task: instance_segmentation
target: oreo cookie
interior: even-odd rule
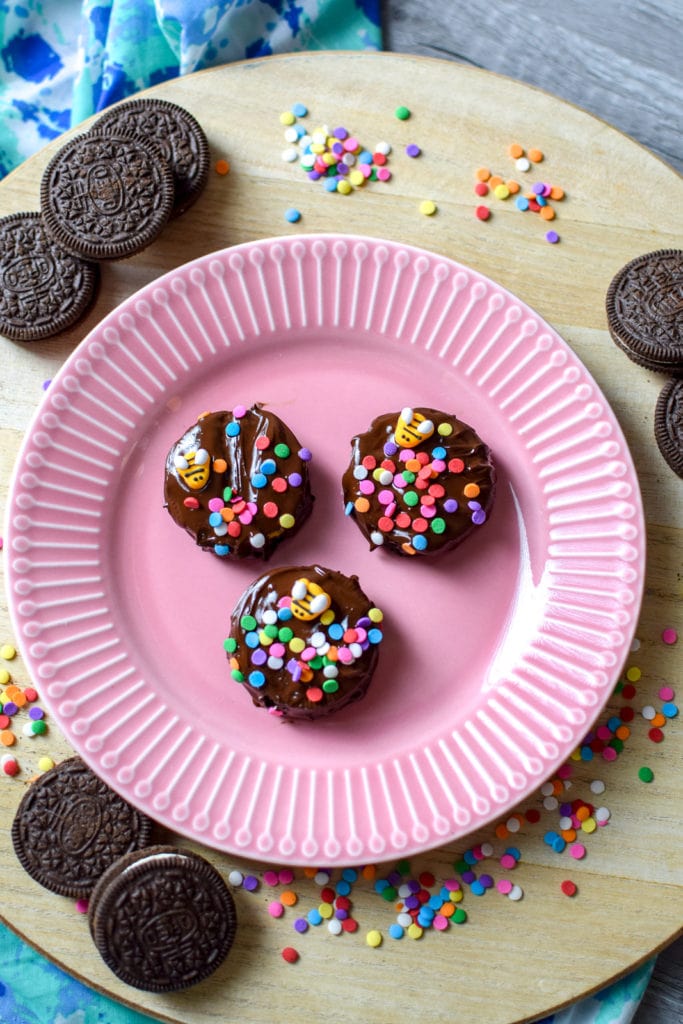
[[[100,116],[95,124],[94,131],[110,134],[132,135],[144,142],[149,139],[154,141],[171,167],[174,179],[175,195],[173,212],[175,216],[188,209],[200,195],[207,183],[210,166],[210,152],[206,135],[197,120],[184,108],[168,101],[151,98],[141,98],[119,104]]]
[[[76,137],[60,148],[48,164],[41,181],[40,192],[41,209],[47,231],[56,242],[69,252],[85,259],[102,261],[128,257],[142,250],[157,238],[171,214],[175,196],[173,174],[167,160],[151,140],[143,142],[134,137],[91,132]]]
[[[0,333],[13,340],[33,341],[55,335],[73,325],[87,312],[96,294],[99,277],[98,265],[73,255],[52,239],[46,230],[40,214],[27,211],[0,218]]]
[[[127,853],[150,844],[153,822],[133,808],[94,774],[80,758],[74,757],[60,763],[32,783],[22,798],[13,821],[11,833],[14,849],[21,864],[33,879],[52,892],[73,898],[88,897],[107,868]]]
[[[669,466],[679,477],[683,477],[683,380],[672,380],[664,387],[659,396],[655,410],[655,436],[660,452]]]
[[[178,991],[202,981],[217,969],[230,951],[236,933],[237,919],[232,895],[218,871],[204,858],[190,851],[160,844],[126,856],[108,869],[98,883],[89,904],[89,925],[93,940],[105,963],[121,981],[136,988],[157,993]]]
[[[648,369],[664,372],[676,377],[683,376],[683,250],[666,249],[652,252],[636,257],[621,269],[610,283],[606,296],[606,309],[610,334],[615,343],[636,363]]]

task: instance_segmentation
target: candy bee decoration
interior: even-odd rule
[[[399,416],[394,434],[395,443],[402,448],[410,448],[432,436],[435,430],[434,423],[422,414],[413,410],[409,407],[405,407]]]
[[[292,600],[290,606],[293,615],[300,620],[310,621],[320,616],[330,607],[331,599],[321,586],[305,578],[299,578],[292,587],[291,596]]]
[[[206,449],[201,448],[189,450],[183,454],[175,455],[174,464],[178,474],[191,490],[202,490],[208,482],[210,471],[210,458]]]

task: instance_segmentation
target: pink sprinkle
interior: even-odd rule
[[[314,647],[310,646],[302,650],[300,657],[302,661],[309,661],[316,657],[317,651]]]
[[[502,867],[506,870],[511,870],[515,868],[516,864],[515,858],[510,854],[503,854],[500,859],[500,863]]]
[[[664,629],[661,635],[662,639],[665,644],[671,645],[676,643],[678,638],[676,629],[669,627]]]
[[[558,769],[557,774],[559,778],[564,780],[572,776],[573,770],[573,766],[569,764],[564,764]]]
[[[268,906],[268,912],[272,917],[277,918],[281,917],[284,912],[284,906],[279,901],[275,900],[270,902]]]
[[[291,884],[294,878],[294,874],[292,870],[287,868],[279,871],[278,878],[280,883],[284,885]]]
[[[364,479],[359,482],[359,489],[360,493],[367,495],[373,494],[375,490],[375,485],[372,480],[368,479]]]
[[[349,137],[343,141],[343,145],[344,149],[348,152],[355,152],[359,147],[358,140],[354,137]]]
[[[351,663],[354,659],[352,652],[350,651],[348,647],[340,647],[338,650],[338,660],[346,664]]]
[[[443,472],[446,468],[446,464],[443,460],[439,459],[434,459],[431,464],[431,468],[438,473]]]
[[[277,885],[278,881],[278,875],[275,871],[269,870],[265,872],[263,877],[265,884],[269,886],[273,886]]]
[[[379,503],[386,506],[392,503],[394,499],[393,491],[386,489],[382,489],[378,494],[378,499]]]
[[[612,761],[616,760],[617,756],[617,752],[614,748],[610,747],[606,747],[602,752],[603,758],[608,761]]]
[[[78,913],[84,914],[88,913],[89,902],[87,898],[80,898],[76,900],[75,906]]]
[[[673,688],[668,686],[664,686],[659,690],[658,694],[659,698],[663,701],[670,701],[674,700],[675,696],[675,692]]]
[[[449,927],[449,923],[448,918],[441,914],[436,914],[432,921],[432,925],[434,929],[439,930],[445,930]]]
[[[444,887],[450,892],[455,892],[459,891],[461,887],[459,881],[455,879],[449,879],[444,882]]]
[[[280,642],[275,642],[270,645],[269,650],[269,654],[276,658],[281,658],[285,656],[286,650],[285,645]]]
[[[233,410],[233,416],[236,418],[241,418],[245,416],[247,411],[246,407],[243,405],[237,405]]]
[[[575,859],[579,860],[584,858],[586,854],[586,849],[584,845],[579,843],[575,843],[569,846],[569,851],[570,855]]]
[[[411,449],[402,449],[399,455],[399,460],[402,462],[406,462],[415,457],[415,452]]]
[[[219,497],[214,497],[209,500],[208,505],[209,510],[213,512],[219,512],[223,509],[224,505],[223,499]]]
[[[377,176],[380,181],[387,181],[391,179],[391,173],[388,168],[384,167],[380,167],[377,173]]]
[[[501,879],[497,884],[497,888],[500,893],[506,895],[510,893],[513,887],[513,883],[507,879]]]

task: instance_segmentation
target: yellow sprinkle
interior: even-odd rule
[[[338,183],[337,188],[337,192],[343,195],[349,195],[352,191],[352,187],[348,180],[343,180]]]
[[[590,817],[581,823],[581,827],[582,831],[590,834],[591,833],[595,832],[597,828],[597,824],[594,818]]]
[[[318,908],[320,915],[323,919],[329,919],[333,916],[334,910],[332,904],[326,903],[321,903]]]
[[[377,623],[381,622],[384,618],[383,613],[379,608],[374,607],[368,610],[368,616],[372,622]]]
[[[503,184],[499,184],[494,190],[495,196],[499,199],[506,199],[510,196],[510,191],[507,185]]]
[[[16,656],[17,653],[15,647],[11,644],[3,644],[0,648],[0,657],[6,660],[13,660]]]
[[[321,624],[325,625],[329,625],[334,621],[335,617],[334,611],[328,608],[320,617]]]
[[[366,935],[366,942],[369,946],[374,947],[379,947],[382,943],[382,936],[381,932],[375,929],[371,929]]]
[[[433,201],[429,200],[425,200],[420,203],[419,210],[423,215],[427,216],[431,216],[436,213],[437,209],[436,205]]]
[[[317,155],[325,154],[325,145],[322,143],[312,143],[310,146],[310,150]]]
[[[408,927],[407,932],[408,936],[413,939],[420,939],[423,934],[423,928],[414,923]]]
[[[438,425],[437,430],[438,434],[445,437],[449,436],[453,433],[453,428],[451,424],[447,422],[443,422]]]
[[[3,686],[9,683],[11,679],[11,676],[8,670],[3,668],[4,669],[0,669],[0,686]]]
[[[261,630],[258,635],[259,643],[263,646],[270,646],[273,642],[273,638],[267,635],[265,631]]]
[[[295,517],[289,513],[285,513],[279,517],[279,523],[284,529],[288,529],[294,526],[295,522]]]
[[[38,767],[40,771],[47,771],[54,767],[54,762],[52,758],[46,755],[40,758],[38,762]]]
[[[297,637],[293,637],[289,642],[289,649],[294,653],[300,653],[304,650],[306,645],[304,639]]]
[[[357,187],[362,186],[365,182],[365,178],[363,174],[358,170],[354,170],[349,173],[348,177],[351,184]]]
[[[282,125],[291,125],[295,123],[296,119],[295,115],[290,112],[292,111],[287,111],[280,114],[279,120]]]
[[[636,666],[628,668],[626,675],[627,679],[631,682],[635,682],[639,681],[642,675],[641,669]],[[7,656],[3,654],[3,658]]]

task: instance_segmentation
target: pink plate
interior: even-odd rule
[[[566,343],[529,308],[496,284],[462,265],[408,246],[361,237],[313,235],[258,241],[208,255],[167,274],[128,299],[85,338],[52,383],[25,439],[14,476],[6,528],[9,590],[14,626],[32,677],[68,740],[100,776],[138,808],[172,829],[218,849],[275,862],[342,864],[384,860],[442,844],[502,815],[531,792],[571,753],[599,714],[628,654],[642,597],[645,535],[637,478],[624,437],[602,393]],[[286,724],[256,708],[230,677],[222,645],[236,598],[264,566],[258,561],[230,564],[197,549],[162,507],[166,451],[202,411],[259,401],[283,417],[313,454],[314,513],[304,528],[277,551],[271,565],[318,563],[358,576],[367,593],[386,613],[379,668],[365,700],[321,722]],[[352,521],[344,516],[340,479],[350,454],[349,440],[378,414],[408,405],[437,407],[470,422],[494,449],[500,478],[491,521],[461,547],[436,561],[372,552]]]

